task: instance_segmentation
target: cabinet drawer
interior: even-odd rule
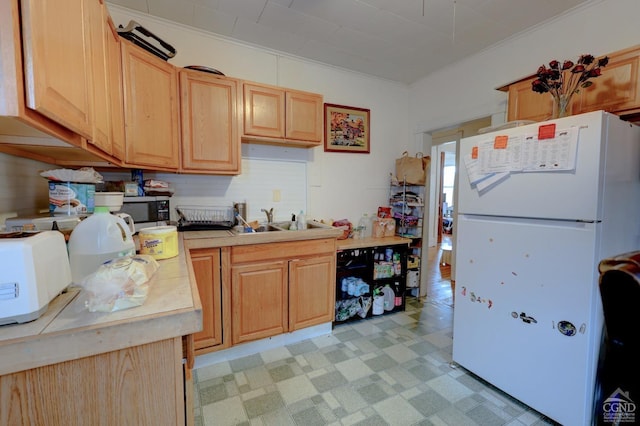
[[[323,239],[299,241],[274,243],[239,246],[232,247],[231,254],[231,263],[235,264],[249,262],[270,260],[286,258],[295,258],[312,255],[323,254],[334,254],[336,251],[336,241],[333,237],[328,239]]]

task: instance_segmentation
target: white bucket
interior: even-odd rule
[[[78,224],[70,235],[68,248],[73,283],[79,284],[83,278],[96,271],[100,265],[109,260],[122,256],[135,255],[135,246],[129,226],[120,217],[110,214],[107,207],[97,207],[95,213]]]

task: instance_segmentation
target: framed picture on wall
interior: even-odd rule
[[[324,150],[330,152],[365,153],[370,153],[370,110],[366,109],[332,104],[324,103]]]

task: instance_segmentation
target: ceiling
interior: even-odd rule
[[[410,84],[435,71],[580,5],[595,0],[179,0],[107,0],[112,3],[159,17],[259,46],[332,65],[392,80]]]

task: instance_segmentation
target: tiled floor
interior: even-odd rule
[[[553,424],[549,420],[459,367],[450,366],[452,343],[452,318],[451,293],[434,275],[433,284],[442,288],[424,300],[409,298],[406,311],[335,326],[332,334],[195,370],[195,425],[298,425],[303,426],[326,425],[532,425]]]

